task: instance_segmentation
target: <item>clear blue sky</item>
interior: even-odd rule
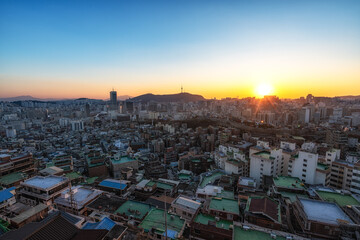
[[[271,1],[173,1],[31,1],[1,0],[0,5],[0,96],[30,95],[42,97],[61,96],[107,98],[109,88],[115,87],[121,95],[135,95],[148,92],[162,93],[177,92],[184,83],[185,90],[211,97],[238,96],[249,96],[256,84],[267,82],[274,86],[278,95],[286,97],[303,95],[298,85],[303,86],[304,90],[313,89],[313,93],[323,95],[360,94],[360,1],[333,1],[329,0],[319,1]],[[351,85],[358,84],[352,88],[344,88],[344,83]],[[290,88],[291,96],[286,92]]]

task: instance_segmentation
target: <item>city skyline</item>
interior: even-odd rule
[[[222,2],[210,1],[205,4],[198,2],[170,2],[164,1],[124,3],[114,2],[103,4],[96,2],[65,2],[51,3],[39,1],[1,1],[0,6],[0,35],[0,98],[27,95],[40,98],[76,98],[81,97],[106,99],[111,88],[115,88],[119,95],[137,96],[145,93],[162,94],[180,93],[180,86],[184,85],[184,91],[202,95],[206,98],[245,97],[262,97],[258,90],[262,86],[271,86],[271,93],[282,98],[297,98],[311,93],[316,96],[327,96],[360,95],[360,23],[359,19],[360,5],[359,1],[282,1]]]

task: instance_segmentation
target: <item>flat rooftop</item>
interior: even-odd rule
[[[48,189],[53,187],[61,183],[65,183],[68,179],[63,177],[53,176],[47,176],[43,177],[39,176],[36,176],[32,178],[25,181],[24,182],[26,185],[38,188],[44,189]]]
[[[139,227],[143,228],[146,232],[151,231],[151,229],[155,229],[155,231],[159,234],[163,235],[165,232],[165,214],[164,216],[165,211],[160,209],[152,209],[149,213],[140,224]],[[178,216],[167,213],[167,223],[168,233],[171,233],[171,237],[169,234],[169,237],[173,238],[177,238],[177,233],[178,235],[181,231],[186,221],[182,219]]]
[[[125,200],[119,197],[113,195],[107,194],[103,194],[105,195],[102,195],[90,203],[87,207],[92,209],[96,209],[97,211],[110,213],[112,214],[125,202],[127,202]]]
[[[115,160],[116,159],[111,159],[111,162],[114,164],[121,164],[129,162],[136,161],[136,159],[131,158],[127,156],[124,156],[119,159]]]
[[[240,177],[238,183],[240,185],[251,187],[254,187],[255,189],[256,185],[256,181],[252,178],[246,177]]]
[[[305,186],[304,185],[299,178],[287,176],[279,176],[273,178],[274,184],[275,186],[279,188],[296,189],[301,189],[305,190]]]
[[[77,186],[72,188],[73,194],[73,199],[76,203],[78,207],[79,208],[83,207],[88,202],[93,200],[101,194],[102,194],[102,191],[95,189],[94,190],[90,189],[81,186]],[[63,205],[70,206],[70,200],[69,189],[68,189],[64,191],[63,191],[60,197],[59,197],[55,199],[55,203],[61,204]]]
[[[245,239],[258,240],[271,240],[273,239],[271,235],[268,233],[260,231],[253,229],[245,229],[239,226],[234,226],[233,235],[233,240],[241,240]],[[276,236],[276,239],[280,240],[284,240],[287,238],[280,236]]]
[[[209,225],[209,222],[215,222],[217,228],[220,228],[228,230],[230,229],[230,225],[231,225],[234,223],[231,221],[221,219],[218,221],[216,221],[215,217],[210,215],[199,213],[194,220],[194,222],[199,223],[205,225]]]
[[[27,174],[19,172],[15,172],[1,177],[0,180],[0,184],[3,185],[9,185],[25,179],[27,178]]]
[[[225,174],[221,172],[216,172],[214,173],[209,173],[207,177],[207,175],[205,175],[200,184],[199,187],[204,188],[206,185],[211,184],[212,184],[216,181],[214,180],[220,179],[221,176]]]
[[[114,213],[115,214],[119,213],[120,214],[124,214],[128,216],[132,216],[138,219],[142,219],[152,208],[152,206],[151,205],[136,201],[128,200],[119,207]]]
[[[342,207],[348,205],[360,205],[359,201],[354,198],[353,196],[349,195],[344,195],[340,193],[335,192],[323,191],[317,190],[316,192],[320,197],[323,200],[330,202],[334,202],[338,204],[338,205]]]
[[[330,167],[325,164],[321,163],[317,163],[317,169],[321,170],[325,170],[324,171],[328,169]]]
[[[110,188],[121,190],[124,190],[127,186],[127,184],[126,184],[120,180],[110,179],[107,179],[103,180],[103,181],[99,183],[99,186]]]
[[[163,189],[165,190],[169,190],[173,189],[173,186],[169,184],[161,182],[157,181],[159,182],[156,182],[157,186],[157,188]]]
[[[210,202],[209,209],[225,212],[228,212],[239,215],[239,205],[237,200],[224,198],[212,198]]]
[[[271,156],[269,151],[259,151],[261,152],[254,153],[253,156],[256,156],[264,159],[268,159],[269,160],[274,158],[272,157]]]
[[[345,214],[339,206],[334,203],[320,201],[307,199],[302,199],[300,198],[299,200],[303,207],[304,211],[308,218],[310,220],[322,222],[335,225],[338,225],[338,220],[347,221],[345,222],[353,223],[351,219]]]

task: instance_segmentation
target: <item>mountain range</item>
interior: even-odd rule
[[[149,93],[147,94],[142,95],[129,99],[130,101],[139,102],[147,102],[151,101],[160,102],[182,102],[180,101],[189,102],[193,102],[197,101],[206,100],[203,96],[199,95],[196,95],[188,93],[169,94],[163,95],[156,95]]]

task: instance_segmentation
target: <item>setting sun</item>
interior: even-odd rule
[[[263,96],[269,95],[273,93],[273,88],[270,84],[264,83],[259,84],[256,88],[256,92],[255,90],[256,96],[261,97],[265,97]]]

